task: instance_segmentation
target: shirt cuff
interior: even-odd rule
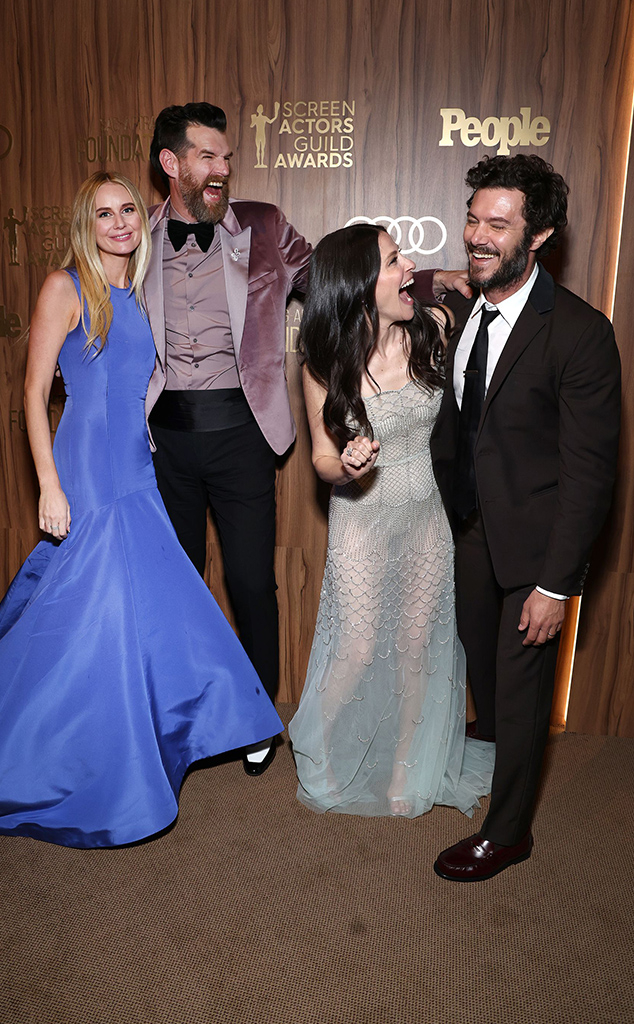
[[[550,592],[544,589],[539,586],[536,586],[536,590],[543,595],[554,599],[563,601],[568,599],[568,595],[562,595]]]

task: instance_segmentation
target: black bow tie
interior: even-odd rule
[[[189,223],[174,219],[169,219],[167,225],[167,230],[170,241],[175,251],[178,252],[186,243],[188,235],[193,233],[200,248],[204,253],[208,251],[214,236],[214,225],[212,222],[206,223]]]

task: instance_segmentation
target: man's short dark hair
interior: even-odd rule
[[[468,171],[465,182],[473,191],[466,205],[470,207],[476,190],[501,188],[521,191],[524,195],[522,214],[527,224],[527,233],[531,238],[549,227],[553,227],[553,232],[535,253],[540,259],[557,247],[561,234],[567,223],[567,198],[569,189],[562,176],[554,171],[553,167],[537,155],[518,154],[512,157],[498,156],[492,158],[486,157]]]
[[[192,125],[199,125],[217,130],[222,133],[226,132],[226,115],[222,109],[207,102],[192,102],[182,106],[174,105],[164,108],[156,118],[154,133],[150,149],[150,163],[165,183],[169,185],[169,176],[164,172],[159,159],[160,152],[164,149],[169,149],[178,157],[192,146],[187,139],[187,128]]]

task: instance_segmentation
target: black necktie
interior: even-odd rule
[[[496,309],[490,310],[483,306],[480,322],[467,364],[459,423],[459,431],[457,451],[454,467],[454,484],[453,501],[454,509],[463,521],[477,508],[477,499],[474,457],[475,440],[484,402],[486,386],[486,373],[488,350],[488,327],[500,311]]]
[[[197,242],[202,251],[207,252],[210,246],[214,236],[214,225],[212,222],[206,223],[189,223],[174,219],[169,219],[167,225],[167,230],[170,241],[175,251],[178,252],[186,243],[188,235],[194,233]]]

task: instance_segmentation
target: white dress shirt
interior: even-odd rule
[[[507,298],[496,304],[487,301],[482,291],[478,297],[458,344],[454,359],[453,385],[457,404],[461,409],[464,386],[464,375],[480,321],[482,305],[491,310],[497,309],[500,315],[493,320],[488,329],[488,350],[485,386],[485,395],[501,354],[511,332],[527,301],[538,275],[538,264],[536,263],[531,274],[523,286]],[[546,596],[561,600],[568,599],[563,595],[555,594],[537,586],[537,590]]]
[[[457,404],[461,408],[464,385],[464,374],[480,321],[481,311],[483,305],[490,310],[498,309],[500,315],[489,325],[488,334],[489,340],[485,387],[485,395],[488,388],[495,368],[508,338],[527,301],[538,275],[538,267],[536,263],[531,275],[522,287],[516,292],[496,305],[486,300],[483,291],[478,297],[463,332],[455,354],[454,363],[454,388]]]

